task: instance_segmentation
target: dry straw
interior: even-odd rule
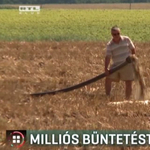
[[[136,100],[139,99],[144,99],[146,96],[146,87],[142,71],[142,67],[140,65],[139,60],[135,55],[131,56],[133,57],[133,64],[132,62],[135,74],[135,88],[134,97]]]

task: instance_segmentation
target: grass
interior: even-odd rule
[[[110,28],[114,25],[120,26],[122,30],[122,34],[130,36],[134,41],[150,41],[150,37],[149,36],[150,32],[149,28],[150,16],[149,18],[150,12],[149,10],[89,10],[67,10],[62,9],[58,10],[41,10],[40,14],[29,14],[31,13],[23,14],[19,14],[19,10],[0,10],[0,30],[1,28],[0,40],[7,41],[16,41],[14,40],[23,41],[41,41],[46,40],[53,41],[51,40],[58,41],[67,41],[65,40],[74,41],[108,41],[110,36]]]

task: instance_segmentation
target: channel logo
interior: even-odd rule
[[[26,140],[26,130],[16,130],[18,131],[14,130],[7,130],[6,132],[6,136],[8,144],[12,147],[20,148],[21,147],[25,144]]]
[[[37,12],[38,15],[40,12],[40,6],[19,6],[19,12],[20,14],[24,13],[31,12],[32,15],[34,12]]]

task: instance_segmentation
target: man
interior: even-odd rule
[[[105,85],[106,95],[110,95],[111,89],[111,85],[112,81],[116,81],[117,83],[120,79],[121,80],[125,82],[125,91],[126,99],[129,99],[131,95],[132,91],[132,82],[134,79],[134,70],[131,62],[130,64],[129,64],[122,68],[116,72],[110,75],[109,76],[109,67],[110,61],[112,58],[113,63],[111,67],[110,68],[111,69],[121,64],[126,61],[126,58],[131,55],[134,55],[135,53],[135,47],[133,43],[129,37],[121,35],[120,28],[116,26],[115,26],[111,28],[111,32],[112,38],[107,44],[106,54],[105,61],[105,72],[106,76]]]

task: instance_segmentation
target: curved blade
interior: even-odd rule
[[[29,94],[32,96],[42,96],[48,94],[52,94],[52,95],[56,94],[60,92],[67,92],[80,88],[84,86],[92,83],[97,81],[98,80],[102,79],[102,78],[106,77],[105,73],[103,73],[93,78],[86,81],[80,83],[76,85],[73,85],[73,86],[58,90],[52,91],[48,91],[36,93]],[[129,62],[125,61],[127,62],[125,62],[120,65],[116,67],[111,70],[110,69],[110,74],[111,74],[123,67],[127,65]]]

